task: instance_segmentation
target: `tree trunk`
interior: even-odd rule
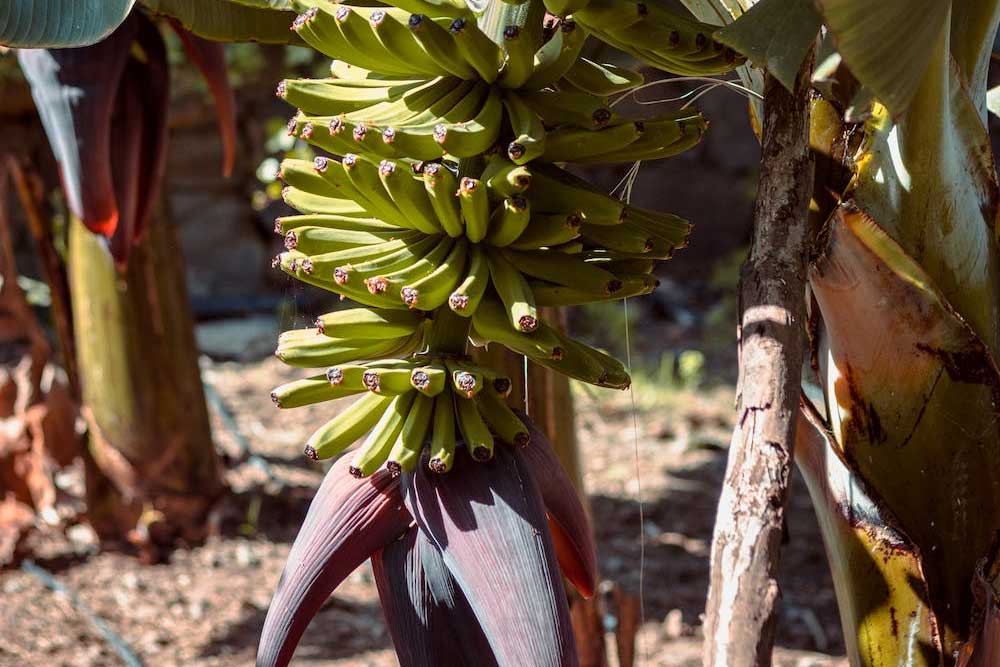
[[[808,216],[814,169],[809,144],[809,63],[801,71],[792,94],[768,74],[766,79],[760,184],[754,214],[754,235],[749,257],[742,271],[740,293],[738,418],[730,446],[728,464],[716,520],[711,559],[711,576],[706,612],[704,666],[709,667],[763,667],[771,664],[777,602],[780,595],[776,580],[784,514],[790,477],[804,354],[805,292],[809,232]]]
[[[77,219],[71,223],[69,245],[69,276],[84,412],[89,428],[87,487],[89,521],[105,542],[131,541],[147,559],[156,560],[174,545],[198,543],[205,537],[207,513],[224,489],[218,460],[213,445],[200,375],[182,261],[172,225],[156,214],[147,233],[133,253],[124,273],[117,272],[104,240],[88,232]]]

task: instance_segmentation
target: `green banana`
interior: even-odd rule
[[[318,317],[315,324],[320,333],[328,336],[340,338],[377,339],[404,337],[414,333],[424,318],[419,312],[365,308],[351,308],[325,314]]]
[[[489,225],[489,232],[486,238],[486,242],[497,247],[508,246],[521,236],[528,225],[531,217],[529,201],[523,197],[515,195],[502,201],[494,210]]]
[[[546,90],[541,91],[521,90],[518,96],[547,126],[557,126],[569,124],[584,128],[595,129],[602,127],[615,120],[616,116],[607,105],[607,99],[589,93]]]
[[[496,81],[502,64],[503,52],[487,35],[480,30],[474,19],[463,17],[458,17],[450,24],[449,28],[455,47],[464,60],[473,68],[486,83],[491,84]]]
[[[465,234],[464,226],[461,215],[461,209],[456,194],[458,187],[458,180],[449,168],[439,163],[429,163],[424,166],[423,174],[425,189],[430,200],[431,205],[441,226],[450,237],[459,237]]]
[[[548,133],[544,151],[540,159],[550,162],[573,162],[588,159],[605,162],[605,156],[617,152],[626,153],[625,149],[634,143],[641,137],[644,130],[644,123],[630,121],[605,127],[595,131],[573,127],[562,127]]]
[[[411,471],[416,467],[425,443],[425,439],[433,417],[435,399],[422,394],[416,394],[413,400],[403,425],[389,453],[386,467],[393,475],[397,475],[404,471]]]
[[[312,434],[304,447],[304,452],[307,457],[315,461],[332,457],[342,452],[375,426],[395,398],[395,397],[367,394],[357,400]]]
[[[642,122],[643,132],[636,141],[622,149],[598,155],[578,158],[576,161],[582,164],[662,159],[678,154],[698,144],[702,138],[707,128],[707,122],[700,114],[692,113],[685,118],[656,119]]]
[[[544,0],[545,7],[551,13],[557,16],[565,16],[581,10],[589,4],[590,0]]]
[[[377,8],[369,16],[369,21],[373,31],[384,49],[396,59],[410,66],[414,72],[436,75],[451,75],[452,71],[439,60],[432,57],[417,40],[409,26],[411,14],[404,12],[394,12],[387,8]]]
[[[477,115],[467,122],[452,125],[441,123],[434,126],[433,137],[444,151],[456,157],[472,157],[483,153],[494,144],[498,136],[502,117],[502,95],[496,87],[490,89],[488,96]]]
[[[290,231],[304,227],[318,227],[351,231],[383,231],[396,230],[399,234],[408,230],[403,228],[395,227],[376,218],[337,214],[304,214],[302,215],[280,217],[275,219],[274,231],[283,237]]]
[[[365,279],[365,283],[370,293],[375,294],[400,294],[401,289],[408,284],[428,275],[444,263],[456,241],[450,237],[442,234],[437,245],[423,257],[405,267],[395,271],[382,273]]]
[[[436,61],[452,75],[464,79],[472,79],[478,77],[476,70],[458,53],[451,35],[449,31],[423,13],[413,13],[409,19],[408,26],[414,38],[429,56]]]
[[[338,215],[365,217],[370,215],[367,210],[352,199],[337,199],[315,194],[289,186],[282,189],[281,195],[284,202],[291,207],[305,214]]]
[[[333,279],[338,287],[343,287],[349,285],[362,289],[366,279],[385,273],[397,271],[413,264],[427,255],[439,244],[440,240],[437,236],[430,236],[388,253],[380,254],[366,259],[350,260],[335,267],[333,271]]]
[[[297,380],[281,385],[272,391],[271,398],[277,407],[286,409],[304,406],[336,399],[359,393],[358,391],[342,389],[331,385],[323,374],[305,379]]]
[[[499,252],[516,270],[523,274],[556,284],[609,295],[613,294],[621,288],[621,283],[615,275],[595,265],[586,262],[577,256],[547,251],[523,251],[506,249]]]
[[[493,436],[479,412],[475,401],[465,398],[455,397],[455,410],[460,431],[470,454],[475,460],[482,462],[487,461],[493,457],[494,441]]]
[[[470,15],[470,11],[464,0],[392,0],[392,5],[412,14],[424,14],[436,17],[457,17]]]
[[[360,245],[375,245],[394,240],[414,241],[420,237],[419,232],[405,230],[401,233],[395,229],[372,232],[304,226],[287,232],[284,238],[285,247],[289,250],[296,250],[307,255],[325,253],[348,249]]]
[[[384,395],[398,395],[413,391],[410,379],[412,368],[408,365],[400,367],[378,367],[366,368],[362,373],[362,382],[365,388],[374,393]]]
[[[401,226],[411,226],[407,218],[399,209],[381,183],[378,167],[372,162],[353,153],[348,153],[343,158],[340,164],[350,181],[365,198],[361,203],[367,209],[377,216],[386,221]]]
[[[383,160],[379,166],[379,175],[383,186],[398,209],[406,211],[414,227],[425,234],[431,235],[441,233],[442,229],[430,200],[422,183],[423,179],[418,180],[410,169],[405,165],[389,160]]]
[[[519,332],[530,333],[538,327],[538,316],[533,295],[523,275],[497,250],[487,249],[487,256],[492,283],[508,312],[511,325]]]
[[[510,197],[525,192],[531,187],[532,175],[528,167],[516,164],[497,154],[489,158],[480,178],[485,183],[490,194],[496,198]]]
[[[553,214],[547,215],[533,214],[525,230],[510,246],[515,249],[528,250],[556,246],[573,240],[579,237],[582,220],[575,214]]]
[[[480,413],[492,431],[503,441],[509,444],[521,447],[528,445],[530,441],[529,431],[521,420],[495,391],[488,389],[479,393],[475,399]]]
[[[598,386],[623,390],[630,386],[631,380],[627,371],[618,360],[596,349],[565,336],[553,329],[551,333],[561,341],[564,352],[560,359],[542,359],[536,360],[539,364],[584,382]]]
[[[285,79],[278,84],[276,95],[308,115],[331,116],[358,110],[378,103],[399,99],[404,94],[420,84],[424,83],[424,79],[388,80],[347,80],[331,78],[329,79]]]
[[[440,394],[445,390],[447,381],[447,369],[439,365],[430,365],[415,368],[411,371],[410,384],[419,392],[427,396],[434,397]]]
[[[367,342],[354,339],[336,339],[322,336],[316,328],[286,331],[279,336],[276,356],[288,365],[309,368],[322,367],[390,354],[401,348],[408,342],[408,338],[392,338]]]
[[[352,475],[359,478],[370,476],[384,464],[405,422],[416,393],[412,391],[395,397],[385,411],[355,455],[349,470]]]
[[[605,292],[590,292],[552,283],[529,281],[532,291],[535,296],[537,305],[553,307],[568,306],[599,302],[615,299],[629,298],[649,294],[659,285],[659,281],[654,277],[641,274],[626,275],[618,274],[618,279],[621,283],[621,287],[611,296]]]
[[[503,304],[492,298],[482,300],[472,317],[474,331],[481,340],[499,343],[519,354],[529,357],[534,360],[559,359],[563,354],[562,343],[548,332],[547,327],[539,327],[533,333],[522,333],[512,326],[506,309]]]
[[[625,207],[622,202],[603,193],[595,191],[589,184],[563,170],[551,165],[535,165],[532,172],[533,186],[529,194],[533,209],[540,212],[573,212],[580,217],[583,222],[593,225],[617,225],[624,219]],[[567,206],[572,208],[567,211]]]
[[[534,67],[534,57],[543,40],[543,25],[545,14],[545,9],[541,2],[525,2],[515,6],[509,6],[502,8],[503,33],[503,46],[506,53],[506,57],[499,79],[501,85],[510,89],[516,89],[522,87],[532,74]]]
[[[536,158],[545,151],[547,134],[540,117],[522,101],[521,97],[515,92],[507,91],[504,97],[504,104],[507,110],[515,138],[507,147],[506,154],[515,164],[522,165]]]
[[[478,243],[485,238],[489,227],[490,215],[487,188],[480,180],[464,176],[461,180],[457,196],[463,220],[466,238],[472,243]]]
[[[642,85],[644,78],[640,73],[610,64],[600,64],[582,57],[576,60],[562,76],[576,88],[588,93],[602,97],[622,93]]]
[[[453,390],[458,395],[467,399],[470,399],[477,395],[484,387],[484,379],[481,370],[463,363],[448,360],[446,363]]]
[[[452,311],[464,317],[470,317],[475,313],[482,298],[485,293],[490,281],[489,268],[485,252],[479,245],[471,245],[470,250],[470,257],[466,276],[458,285],[448,298],[448,304]]]
[[[522,88],[530,90],[540,90],[556,83],[575,62],[585,43],[588,35],[586,30],[570,19],[563,19],[554,34],[535,54],[532,73]]]
[[[434,400],[434,408],[430,448],[429,469],[433,472],[441,474],[449,471],[453,464],[455,452],[455,418],[454,397],[451,392],[445,392],[438,395]]]
[[[460,238],[455,241],[450,252],[441,265],[425,276],[414,281],[401,288],[400,293],[401,298],[408,308],[428,311],[433,310],[445,304],[464,273],[468,248],[468,243],[465,238]]]

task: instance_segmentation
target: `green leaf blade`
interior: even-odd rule
[[[0,8],[0,45],[21,48],[60,48],[90,45],[99,41],[112,32],[125,18],[131,10],[135,0],[6,0]]]
[[[295,17],[294,12],[275,9],[284,3],[279,0],[242,0],[236,3],[225,0],[141,0],[142,4],[155,14],[167,16],[176,20],[188,31],[208,40],[228,42],[254,42],[276,44],[299,43],[297,35],[289,29]]]
[[[799,69],[815,40],[821,24],[821,18],[810,0],[762,0],[735,21],[716,33],[715,38],[748,58],[752,63],[769,71],[787,90],[792,90]]]

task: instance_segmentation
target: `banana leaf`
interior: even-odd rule
[[[47,48],[90,45],[104,39],[119,26],[131,10],[135,0],[5,0],[0,6],[0,45],[23,48]]]
[[[296,33],[290,30],[290,26],[295,17],[295,12],[266,8],[272,6],[278,7],[281,3],[254,2],[230,2],[226,0],[141,0],[143,5],[153,13],[176,19],[184,28],[197,35],[209,40],[231,42],[253,42],[283,44],[300,43]]]

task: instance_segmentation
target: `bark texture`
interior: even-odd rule
[[[770,665],[779,592],[776,580],[784,514],[790,479],[804,349],[806,271],[810,238],[808,216],[814,168],[809,145],[809,58],[791,93],[770,76],[766,77],[760,182],[754,213],[754,230],[751,250],[741,274],[738,339],[740,367],[737,395],[738,418],[731,442],[726,476],[719,504],[712,547],[710,586],[706,609],[704,665],[708,667],[752,667]]]
[[[147,560],[158,560],[173,545],[199,543],[205,536],[207,515],[223,490],[218,459],[213,446],[199,368],[182,262],[172,227],[156,214],[145,237],[134,250],[126,270],[118,272],[105,242],[74,220],[70,231],[69,272],[82,395],[89,434],[87,477],[88,517],[104,541],[128,540],[137,546]]]

